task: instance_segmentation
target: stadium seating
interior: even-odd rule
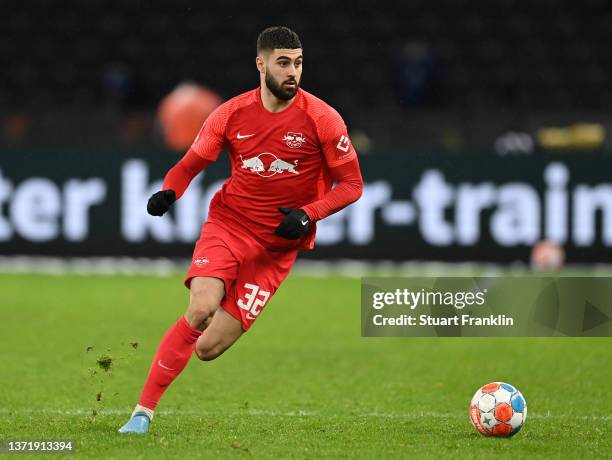
[[[169,2],[131,0],[112,4],[101,0],[39,1],[7,2],[3,7],[4,36],[0,43],[0,62],[12,71],[0,73],[0,100],[16,105],[37,105],[41,102],[60,105],[96,102],[103,68],[111,62],[123,62],[143,76],[151,89],[149,104],[153,104],[178,81],[188,78],[196,79],[229,95],[253,85],[254,77],[249,73],[256,32],[270,22],[288,22],[301,32],[308,56],[307,65],[318,70],[307,74],[305,84],[332,98],[340,88],[349,88],[359,104],[389,104],[387,97],[370,97],[393,80],[393,61],[403,41],[414,38],[428,42],[444,64],[448,90],[441,104],[448,106],[467,104],[497,104],[509,85],[515,85],[520,100],[539,107],[606,107],[610,102],[611,57],[606,51],[612,29],[612,9],[605,0],[587,0],[580,2],[541,0],[526,3],[513,0],[466,1],[460,0],[387,2],[373,9],[369,1],[341,2],[312,1],[298,5],[299,11],[282,12],[287,4],[279,1],[268,2],[269,19],[262,15],[260,5],[233,1],[196,3],[185,0]]]
[[[313,0],[292,5],[276,0],[249,3],[236,0],[216,2],[126,0],[118,3],[103,0],[25,1],[4,3],[0,27],[0,101],[0,112],[18,109],[62,108],[98,109],[102,106],[152,109],[178,82],[190,79],[210,87],[226,97],[256,86],[257,78],[253,64],[256,33],[269,24],[285,24],[298,30],[303,40],[306,56],[303,86],[355,117],[363,110],[383,111],[410,105],[398,94],[398,61],[403,45],[415,40],[429,47],[436,73],[419,108],[486,111],[528,107],[535,110],[604,110],[612,104],[612,55],[607,51],[612,33],[612,4],[605,0],[584,0],[580,2],[541,0],[523,2],[516,0],[458,0],[382,2],[375,7],[370,1],[336,2]],[[125,69],[125,94],[116,95],[106,87],[105,76],[117,64]]]

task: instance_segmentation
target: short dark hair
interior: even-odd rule
[[[281,26],[275,26],[273,27],[268,27],[259,34],[257,41],[257,52],[258,54],[263,50],[286,49],[293,49],[302,48],[302,45],[298,35],[292,30],[287,27]]]

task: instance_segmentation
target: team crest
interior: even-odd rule
[[[302,146],[306,142],[306,138],[304,137],[302,133],[288,132],[284,136],[282,140],[286,142],[286,145],[293,149],[298,148]]]
[[[194,258],[193,261],[194,265],[198,266],[199,267],[203,266],[209,263],[209,259],[206,257],[196,257],[198,258]]]

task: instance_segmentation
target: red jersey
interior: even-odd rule
[[[203,125],[191,149],[204,159],[215,161],[223,148],[227,149],[231,161],[232,173],[212,200],[208,219],[238,225],[251,234],[270,250],[284,250],[294,248],[309,249],[313,247],[316,228],[314,222],[308,233],[299,240],[293,241],[275,236],[274,231],[285,216],[278,211],[278,207],[299,208],[322,198],[331,188],[332,182],[328,169],[354,160],[356,153],[349,139],[345,123],[337,112],[323,101],[303,90],[299,89],[291,105],[280,112],[270,112],[263,106],[259,88],[233,98],[216,109]]]

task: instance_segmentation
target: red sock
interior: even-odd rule
[[[162,340],[155,355],[139,401],[140,405],[150,409],[154,410],[158,402],[167,388],[186,366],[194,350],[196,341],[203,331],[193,328],[182,315],[179,320],[167,331]]]

